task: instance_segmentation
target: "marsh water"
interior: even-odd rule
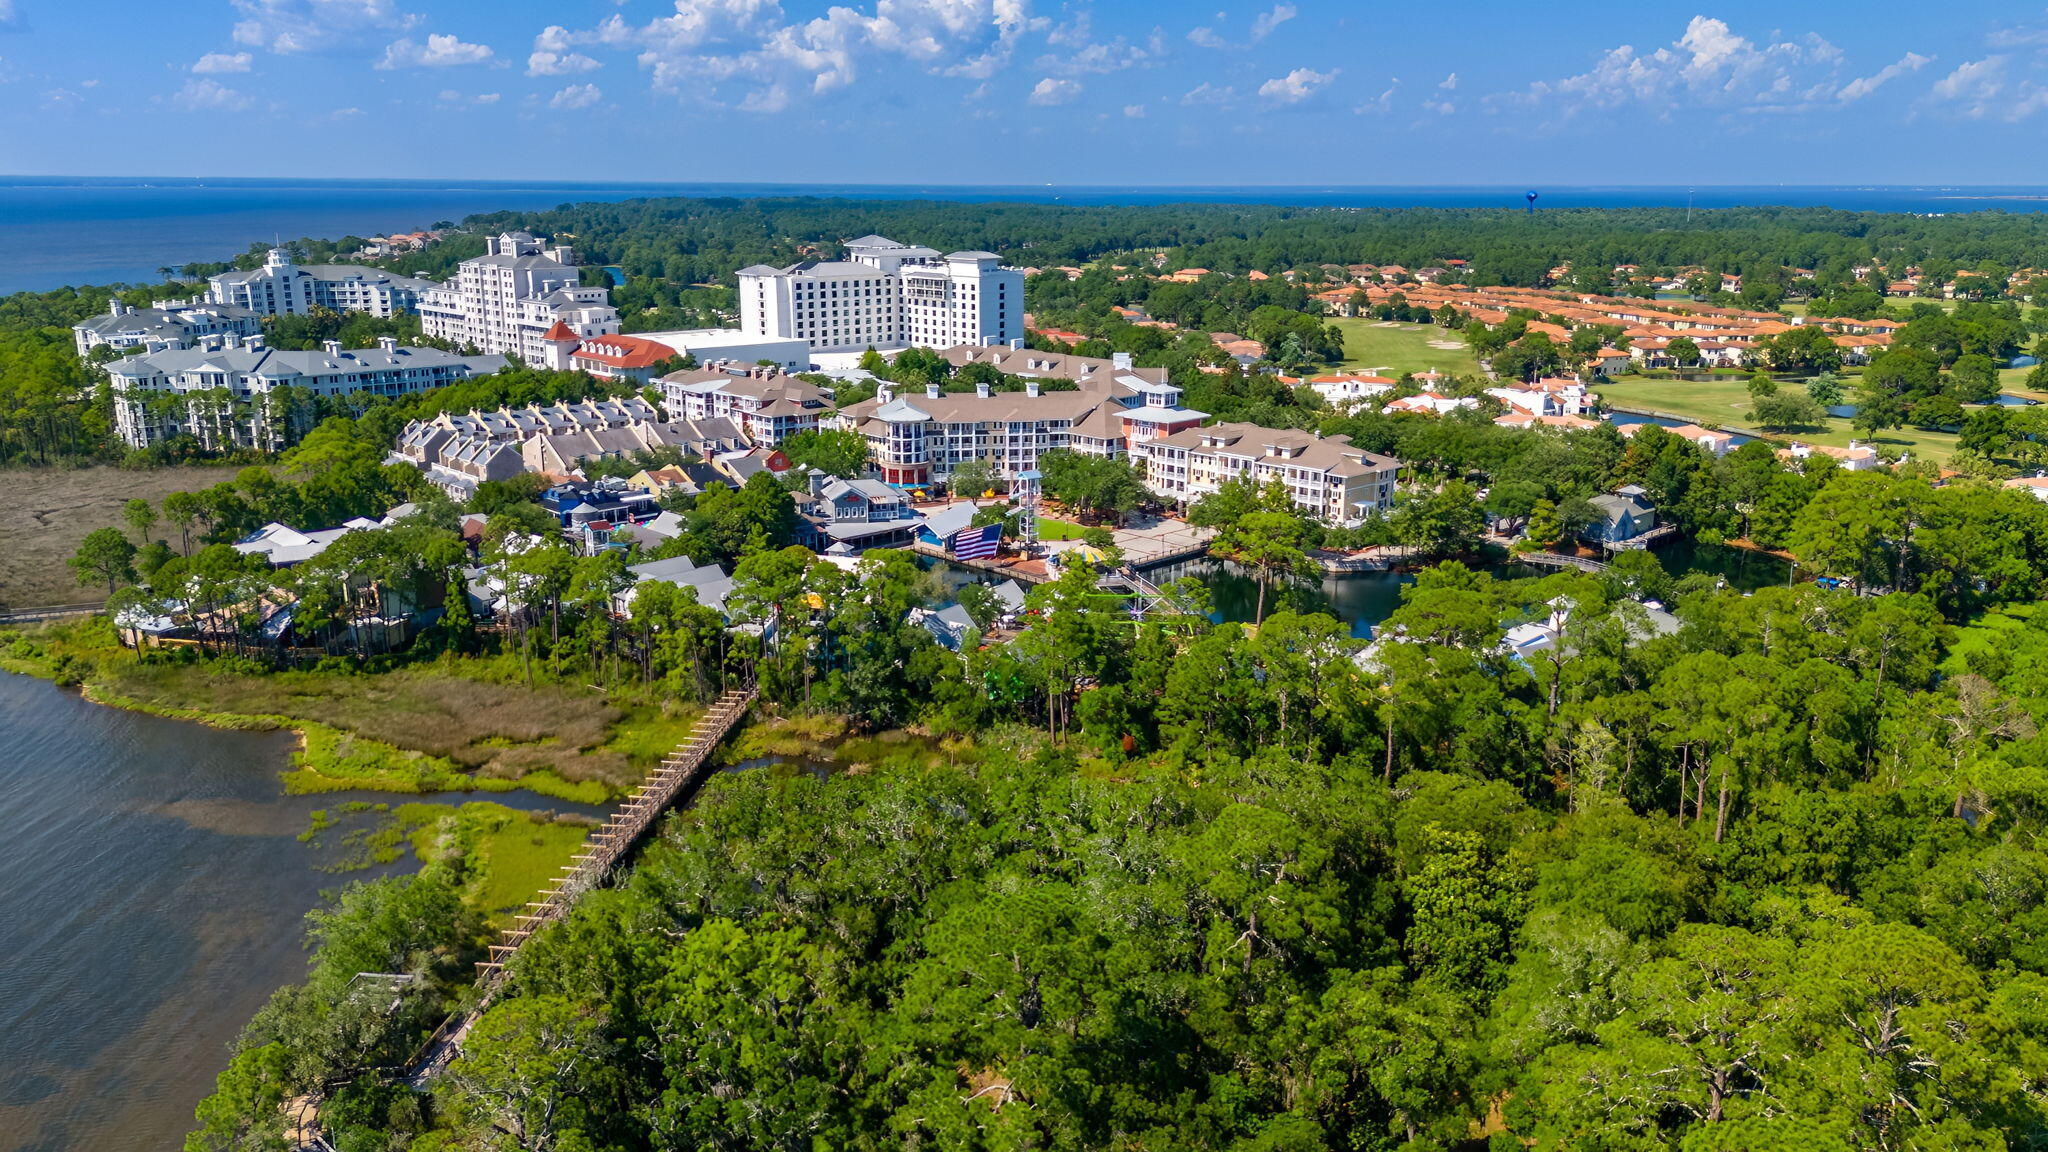
[[[278,777],[293,745],[289,733],[231,732],[99,706],[38,679],[0,673],[0,1152],[178,1148],[241,1027],[276,987],[304,977],[303,918],[323,892],[370,873],[322,871],[343,855],[337,841],[318,847],[299,841],[314,810],[353,800],[389,802],[407,798],[354,793],[286,797]],[[520,807],[567,807],[541,797],[515,793],[486,797]]]

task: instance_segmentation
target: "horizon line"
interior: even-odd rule
[[[1113,183],[1003,182],[976,183],[948,181],[886,182],[837,182],[767,179],[748,181],[689,179],[560,180],[480,177],[383,177],[246,174],[172,175],[148,174],[0,173],[0,187],[11,181],[298,181],[322,183],[442,184],[452,189],[489,185],[544,188],[636,188],[727,187],[927,189],[1064,189],[1087,190],[1149,189],[1199,191],[1290,190],[1505,190],[1509,189],[1707,191],[1752,189],[1910,191],[2048,188],[2048,183],[2037,184],[1834,181],[1823,183],[1544,183],[1529,181],[1506,183],[1462,182],[1357,184],[1345,183],[1186,183],[1134,181]]]

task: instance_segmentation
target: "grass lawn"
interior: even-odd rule
[[[1080,539],[1086,530],[1084,526],[1072,522],[1043,517],[1038,518],[1038,536],[1041,541],[1060,541]]]
[[[1384,369],[1391,376],[1434,369],[1456,375],[1478,375],[1480,371],[1477,359],[1465,345],[1458,333],[1430,325],[1394,324],[1364,318],[1340,319],[1330,321],[1342,330],[1344,337],[1343,369]],[[1431,342],[1444,343],[1455,347],[1431,348]]]
[[[1744,377],[1705,382],[1634,377],[1624,377],[1600,383],[1596,391],[1609,405],[1668,414],[1708,426],[1754,431],[1747,414],[1751,406]],[[1956,434],[1908,428],[1889,429],[1877,438],[1876,444],[1906,450],[1918,458],[1945,460],[1956,450]],[[1852,439],[1860,439],[1846,419],[1829,417],[1825,429],[1778,437],[1845,448]]]
[[[1986,612],[1957,630],[1955,641],[1940,670],[1952,676],[1969,670],[1965,660],[1969,653],[1989,648],[2001,642],[2004,636],[2027,625],[2045,606],[2040,603],[2014,605]]]
[[[1998,369],[1998,387],[2003,392],[2048,402],[2048,392],[2028,389],[2025,384],[2027,377],[2034,369],[2023,367]]]

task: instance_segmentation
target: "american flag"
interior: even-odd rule
[[[954,538],[954,554],[957,559],[963,560],[993,558],[997,553],[1002,533],[1002,524],[992,524],[977,528],[969,528],[957,533]]]

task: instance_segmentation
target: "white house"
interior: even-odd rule
[[[1378,374],[1341,373],[1302,378],[1279,376],[1281,382],[1294,387],[1307,386],[1333,406],[1378,397],[1391,390],[1396,384],[1396,379]]]
[[[1847,448],[1793,442],[1789,448],[1778,450],[1777,455],[1785,459],[1803,462],[1816,455],[1832,457],[1842,469],[1849,471],[1870,471],[1885,467],[1884,462],[1873,446],[1852,441]]]
[[[2048,502],[2048,477],[2035,476],[2033,477],[2018,477],[2006,480],[2001,487],[2026,492],[2038,500]]]
[[[1423,392],[1396,399],[1383,407],[1382,411],[1387,414],[1412,413],[1439,416],[1463,408],[1477,408],[1478,400],[1473,397],[1447,397],[1431,392]]]

